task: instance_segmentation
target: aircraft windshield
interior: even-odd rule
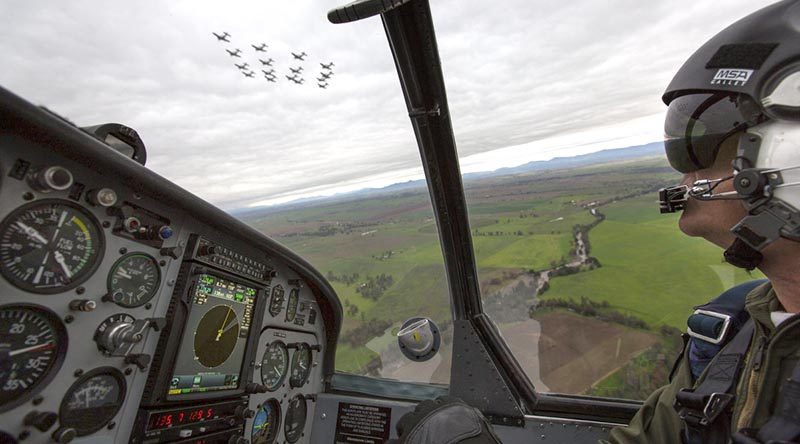
[[[451,364],[452,317],[437,230],[414,137],[380,19],[331,26],[325,13],[345,0],[307,2],[170,3],[44,2],[0,6],[0,46],[4,59],[0,85],[83,126],[116,121],[137,129],[148,148],[148,167],[234,215],[300,254],[327,277],[342,300],[345,317],[335,362],[338,371],[416,382],[449,383]],[[665,160],[661,140],[664,110],[659,95],[682,61],[716,30],[769,2],[736,0],[727,3],[587,1],[562,4],[513,0],[492,8],[477,0],[432,0],[432,9],[468,200],[471,225],[485,307],[539,391],[643,399],[664,377],[678,343],[674,340],[692,306],[749,277],[720,263],[719,250],[678,233],[674,216],[659,216],[653,191],[678,179]],[[397,348],[395,335],[406,318],[429,316],[443,332],[441,351],[429,362],[411,363]]]

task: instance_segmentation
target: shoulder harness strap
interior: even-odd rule
[[[708,367],[705,379],[695,388],[684,388],[677,393],[674,407],[684,424],[684,440],[685,444],[727,442],[730,435],[730,417],[727,413],[734,397],[734,393],[741,369],[754,332],[754,324],[752,320],[748,320],[736,336],[720,352]]]
[[[750,316],[745,309],[745,302],[747,294],[757,287],[768,281],[764,279],[751,281],[738,285],[727,290],[706,304],[695,307],[695,311],[687,320],[687,333],[690,337],[690,341],[687,345],[687,352],[691,373],[695,380],[699,378],[706,367],[725,345],[740,329]]]

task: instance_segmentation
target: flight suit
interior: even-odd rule
[[[770,317],[770,312],[783,310],[770,284],[766,283],[756,288],[747,295],[745,308],[755,322],[755,330],[737,387],[732,426],[732,433],[744,428],[758,429],[768,420],[774,409],[781,384],[790,376],[800,357],[800,314],[786,320],[776,329]],[[695,386],[705,378],[705,371],[695,384],[689,368],[688,354],[684,351],[680,364],[670,383],[651,394],[627,427],[613,428],[608,440],[600,443],[681,443],[681,432],[683,425],[673,406],[677,392],[684,388]]]

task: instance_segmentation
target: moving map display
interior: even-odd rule
[[[173,398],[185,394],[237,389],[241,379],[241,373],[257,292],[254,288],[210,274],[200,274],[196,282],[191,299],[191,306],[169,387],[168,396]]]

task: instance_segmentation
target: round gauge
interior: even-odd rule
[[[129,308],[137,307],[146,303],[155,296],[160,284],[160,271],[157,261],[149,255],[142,253],[130,253],[120,258],[111,268],[108,278],[108,294],[113,302],[121,306]]]
[[[267,346],[262,359],[261,368],[262,383],[265,385],[268,391],[275,391],[280,387],[284,380],[287,373],[289,360],[286,345],[281,341],[274,341]]]
[[[21,404],[40,391],[55,375],[61,366],[66,353],[68,340],[65,327],[56,314],[46,308],[30,304],[0,305],[0,413]]]
[[[298,395],[290,399],[285,419],[284,430],[285,437],[287,442],[292,444],[298,441],[302,435],[305,425],[307,414],[307,410],[306,401],[303,395]]]
[[[280,405],[276,399],[271,399],[260,407],[254,417],[251,435],[251,440],[253,444],[270,444],[274,443],[277,437],[281,419],[281,414]]]
[[[285,321],[290,322],[294,321],[297,311],[299,300],[299,289],[295,288],[290,291],[287,303],[287,310],[286,314]]]
[[[194,351],[200,364],[209,368],[217,367],[225,362],[233,351],[237,343],[239,332],[239,320],[233,308],[229,305],[217,305],[203,315],[194,334]]]
[[[294,388],[300,387],[305,384],[309,374],[311,365],[311,351],[309,345],[305,343],[302,343],[298,345],[292,357],[291,365],[290,386]]]
[[[78,436],[84,436],[95,432],[103,427],[116,416],[122,406],[126,391],[126,382],[121,372],[111,367],[101,367],[86,373],[69,388],[60,405],[59,414],[60,426],[64,428],[74,428]]]
[[[269,307],[269,312],[271,316],[275,317],[281,312],[283,304],[285,298],[284,293],[284,288],[280,285],[278,285],[273,288],[270,302]]]
[[[54,199],[41,201],[22,206],[10,214],[0,225],[0,272],[14,285],[24,290],[36,293],[50,294],[64,291],[75,287],[87,279],[99,264],[103,251],[103,235],[94,217],[80,206],[68,201]]]

